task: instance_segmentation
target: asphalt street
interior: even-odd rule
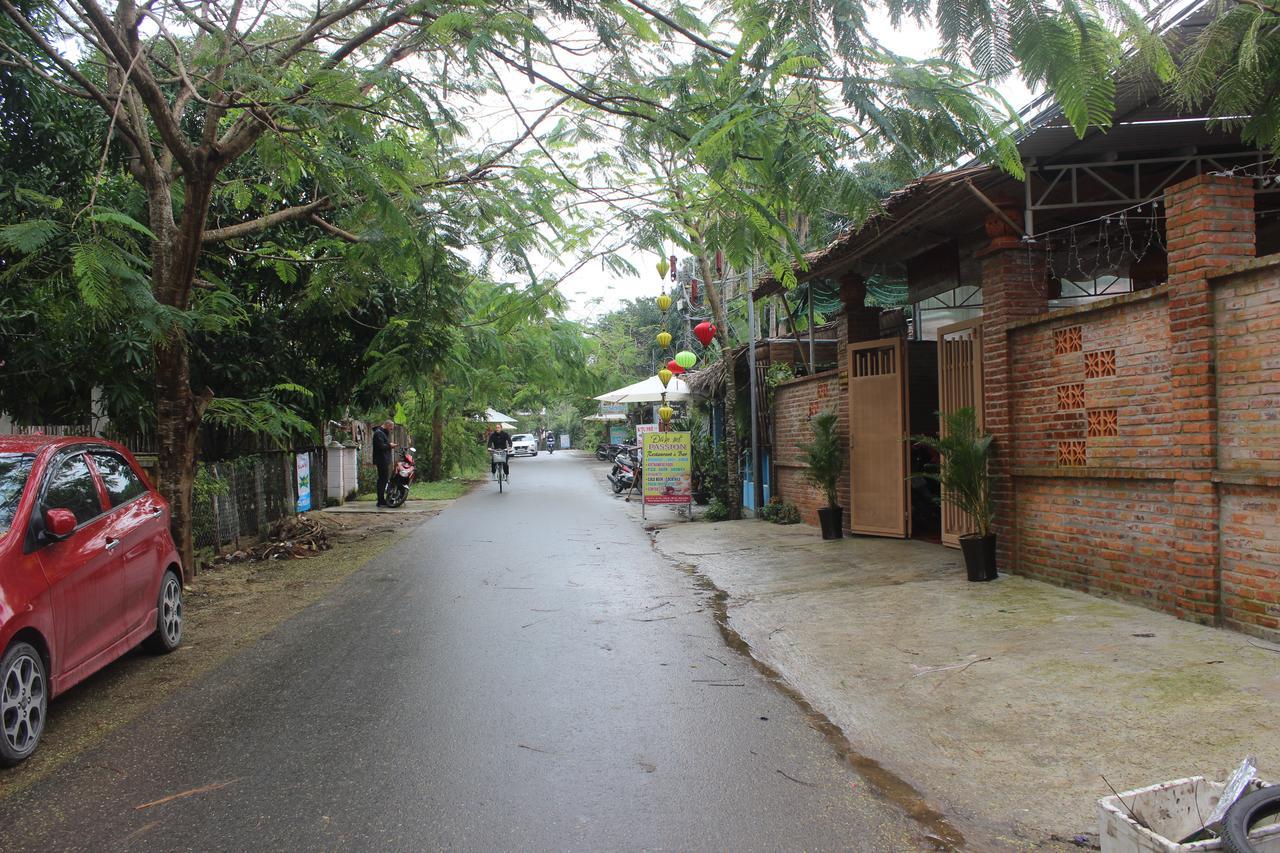
[[[487,483],[415,531],[343,586],[201,680],[0,806],[0,848],[7,850],[630,850],[933,849],[930,832],[851,768],[802,708],[724,640],[715,622],[710,593],[694,575],[656,555],[636,518],[603,486],[604,463],[566,452],[515,461],[508,491]]]

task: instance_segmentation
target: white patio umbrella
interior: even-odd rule
[[[600,422],[619,421],[623,421],[627,420],[627,415],[620,413],[607,413],[605,414],[596,414],[584,417],[582,420],[587,421]]]
[[[478,420],[482,420],[486,423],[492,424],[503,423],[505,429],[517,419],[488,407],[485,414],[482,418],[477,417]]]
[[[644,403],[661,401],[664,389],[658,376],[654,375],[649,378],[617,390],[595,397],[596,400],[619,403]],[[667,401],[681,401],[690,399],[694,396],[685,382],[677,376],[673,376],[665,389]]]

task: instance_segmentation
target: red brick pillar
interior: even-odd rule
[[[865,306],[866,292],[865,278],[860,275],[850,273],[841,280],[841,299],[844,305],[845,319],[846,343],[877,340],[881,337],[879,321],[880,311],[878,307]]]
[[[1176,606],[1181,617],[1206,624],[1220,622],[1218,533],[1219,517],[1218,491],[1211,478],[1217,465],[1217,419],[1213,345],[1214,305],[1208,277],[1215,271],[1242,259],[1254,257],[1256,251],[1254,197],[1251,179],[1202,175],[1165,190],[1169,283],[1170,352],[1173,406],[1181,425],[1171,452],[1170,467],[1176,469],[1173,510],[1177,540],[1175,564],[1178,575]]]
[[[1002,572],[1016,569],[1015,497],[1012,470],[1014,434],[1012,419],[1012,353],[1009,326],[1016,321],[1041,314],[1047,310],[1046,266],[1044,252],[1035,244],[1023,244],[997,220],[988,223],[988,234],[995,232],[990,246],[981,254],[983,303],[982,356],[985,430],[993,436],[992,487],[995,513],[994,530],[997,536],[998,563]]]

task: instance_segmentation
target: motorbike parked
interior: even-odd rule
[[[628,447],[624,446],[624,450],[615,456],[614,466],[608,477],[615,494],[619,494],[623,491],[632,489],[642,476],[641,448],[632,446]]]
[[[413,446],[403,453],[403,457],[397,464],[393,473],[388,482],[385,493],[385,502],[389,507],[396,508],[404,504],[408,496],[410,487],[416,475],[416,468],[413,455],[417,451]]]
[[[596,451],[596,457],[601,461],[608,461],[615,458],[624,449],[624,445],[620,444],[602,442],[597,445]]]

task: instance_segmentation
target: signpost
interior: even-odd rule
[[[627,434],[627,428],[626,424],[611,424],[609,427],[609,441],[613,444],[621,444],[625,442]]]
[[[692,519],[691,434],[687,432],[662,432],[646,431],[643,435],[643,471],[642,510],[649,505],[687,505]]]
[[[296,511],[300,513],[311,510],[311,492],[310,457],[309,453],[297,453],[296,458],[297,482],[297,498]]]

